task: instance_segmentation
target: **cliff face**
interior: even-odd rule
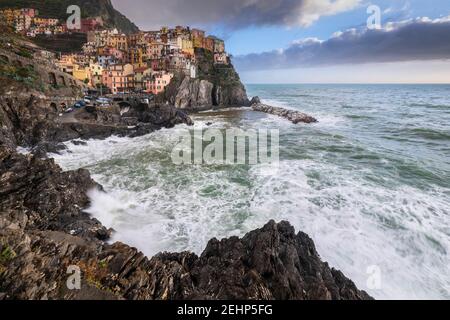
[[[245,88],[240,79],[238,74],[232,65],[215,65],[213,59],[212,53],[202,49],[196,49],[196,57],[198,64],[198,72],[197,79],[192,79],[179,74],[175,76],[170,85],[167,87],[165,93],[159,98],[168,102],[178,108],[193,111],[204,110],[227,107],[241,107],[250,105]]]
[[[0,8],[33,8],[38,9],[41,16],[63,19],[67,19],[68,15],[66,12],[68,6],[72,5],[76,5],[80,6],[83,18],[90,17],[95,17],[99,16],[103,18],[104,22],[106,23],[106,27],[117,28],[123,32],[128,33],[138,32],[138,28],[127,18],[122,14],[116,10],[114,8],[110,0],[48,0],[44,1],[40,0],[2,0],[0,3]]]

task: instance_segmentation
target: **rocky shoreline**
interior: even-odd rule
[[[366,293],[357,289],[353,282],[321,260],[311,239],[304,233],[295,234],[293,227],[286,222],[276,223],[272,221],[262,228],[249,233],[241,239],[234,237],[220,241],[215,239],[210,241],[200,257],[190,252],[176,253],[162,253],[149,259],[135,249],[121,243],[107,244],[111,231],[83,211],[89,205],[88,190],[93,188],[102,189],[90,177],[86,170],[64,172],[50,159],[42,159],[33,155],[22,155],[4,146],[0,146],[0,253],[0,299],[212,299],[371,299]],[[82,273],[81,290],[69,290],[67,286],[67,271],[70,266],[78,266]]]
[[[14,148],[18,146],[29,148],[34,154],[38,154],[43,157],[48,152],[57,152],[65,148],[62,142],[79,139],[85,140],[94,138],[103,139],[113,135],[135,137],[147,134],[163,128],[171,128],[178,124],[193,125],[192,119],[184,112],[168,105],[150,105],[141,104],[133,108],[121,109],[118,105],[106,108],[91,107],[76,111],[72,114],[63,114],[63,110],[56,105],[49,105],[46,99],[32,95],[19,97],[11,98],[0,97],[0,117],[1,121],[0,134],[0,144]]]
[[[14,149],[19,145],[41,147],[45,144],[55,147],[59,142],[78,138],[105,137],[111,134],[139,134],[165,126],[170,127],[178,123],[190,123],[190,118],[178,110],[167,106],[150,109],[145,107],[103,112],[97,109],[82,112],[75,118],[83,120],[79,123],[62,121],[54,116],[58,111],[51,111],[33,97],[28,100],[0,100],[1,135],[0,142],[0,299],[371,299],[368,294],[357,289],[353,282],[321,260],[311,239],[304,233],[295,234],[293,227],[287,222],[276,223],[272,221],[262,228],[249,233],[241,239],[234,237],[222,240],[212,239],[200,256],[188,252],[178,253],[162,253],[150,259],[135,249],[121,243],[107,244],[112,232],[83,211],[91,204],[87,192],[94,188],[101,191],[102,187],[93,181],[86,170],[64,172],[52,159],[43,159],[41,153],[22,155]],[[70,266],[81,268],[82,284],[80,290],[69,290],[67,286],[67,271]],[[140,130],[135,127],[141,124],[145,129]]]
[[[245,90],[233,68],[225,70],[212,70],[206,61],[201,68],[203,80],[174,87],[152,105],[117,105],[106,108],[88,107],[70,114],[62,114],[62,108],[49,100],[49,92],[32,90],[9,79],[5,80],[0,92],[0,299],[137,299],[359,299],[372,299],[368,294],[357,289],[353,282],[321,260],[312,240],[304,233],[295,234],[293,227],[287,222],[276,223],[272,221],[262,228],[251,232],[240,239],[236,237],[222,240],[212,239],[200,257],[190,252],[176,253],[163,253],[149,259],[137,250],[122,243],[108,244],[112,231],[85,212],[91,203],[87,193],[94,188],[102,192],[102,187],[93,181],[88,171],[83,169],[65,172],[52,159],[48,159],[47,152],[56,152],[64,148],[63,142],[71,140],[101,139],[113,135],[135,137],[163,128],[170,128],[178,124],[192,125],[192,120],[187,113],[206,108],[220,108],[230,106],[250,106]],[[70,272],[75,266],[81,273],[81,286],[79,290],[70,290],[67,283]],[[31,149],[32,153],[24,155],[17,152],[19,146]],[[184,108],[175,107],[177,100]],[[80,88],[72,87],[74,92]]]

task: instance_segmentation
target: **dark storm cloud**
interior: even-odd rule
[[[260,26],[267,25],[306,26],[316,21],[322,16],[332,15],[355,8],[362,0],[135,0],[129,1],[113,0],[114,6],[129,17],[144,30],[164,25],[198,25],[221,24],[230,29],[244,28],[253,25]]]
[[[441,19],[432,21],[425,18],[405,22],[388,24],[384,29],[378,30],[348,30],[342,33],[338,33],[327,41],[321,41],[314,39],[308,39],[294,43],[285,50],[234,57],[234,63],[241,71],[248,70],[281,69],[300,67],[307,67],[346,64],[393,62],[421,60],[429,60],[450,59],[450,18]]]

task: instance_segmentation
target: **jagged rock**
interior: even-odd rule
[[[166,102],[178,108],[190,111],[199,111],[219,108],[248,106],[250,105],[245,88],[232,64],[219,66],[214,64],[213,57],[206,50],[196,49],[196,55],[198,66],[198,76],[195,80],[182,74],[176,74],[169,85],[166,88],[165,92],[158,97],[159,102]]]
[[[261,104],[261,101],[259,97],[257,96],[256,96],[252,98],[250,102],[251,107],[252,105]]]
[[[129,107],[126,112],[122,112],[120,107],[114,106],[106,108],[102,107],[91,107],[85,110],[79,110],[74,114],[59,116],[62,111],[48,103],[45,99],[32,96],[18,98],[0,98],[0,144],[6,145],[12,148],[19,146],[31,147],[35,153],[44,156],[46,152],[59,152],[62,147],[61,142],[77,139],[105,138],[112,135],[125,136],[137,136],[147,134],[164,127],[170,128],[178,124],[185,124],[192,125],[193,121],[185,112],[168,105],[138,105],[134,107]]]
[[[23,156],[3,146],[0,146],[0,212],[7,214],[13,207],[15,212],[22,212],[26,214],[27,218],[26,228],[48,230],[60,230],[68,233],[74,231],[78,234],[86,234],[86,237],[97,237],[97,231],[103,228],[99,222],[91,219],[87,214],[81,212],[79,208],[84,208],[90,203],[86,192],[94,188],[101,190],[101,187],[92,180],[88,171],[83,169],[75,171],[64,172],[53,160],[44,160],[32,155]]]
[[[176,108],[183,109],[188,109],[192,110],[197,109],[205,109],[209,108],[213,106],[213,91],[214,85],[207,80],[193,79],[189,77],[185,77],[179,86],[174,99],[174,104]]]
[[[274,115],[285,118],[295,124],[302,123],[314,123],[318,120],[306,114],[298,111],[285,109],[283,108],[266,105],[259,102],[259,98],[253,98],[252,102],[254,102],[251,106],[254,111],[262,112]]]
[[[207,293],[210,298],[229,299],[279,299],[283,300],[326,299],[366,299],[370,298],[365,292],[359,291],[353,283],[344,277],[345,281],[335,276],[334,270],[329,268],[327,264],[321,261],[313,242],[307,235],[301,232],[296,235],[292,226],[287,222],[276,223],[272,221],[261,229],[250,232],[241,239],[235,237],[219,241],[215,239],[211,240],[200,258],[193,266],[190,273],[194,281],[199,297]]]
[[[241,239],[234,237],[220,241],[215,239],[211,240],[200,257],[190,253],[162,253],[149,260],[137,250],[121,243],[105,244],[112,231],[103,227],[99,221],[92,219],[83,210],[89,205],[88,190],[101,187],[92,180],[86,170],[64,172],[51,160],[38,158],[32,155],[22,155],[5,146],[0,146],[0,253],[0,296],[6,299],[370,299],[366,293],[358,290],[354,284],[342,274],[321,261],[312,241],[306,234],[300,233],[296,235],[293,228],[286,221],[278,224],[272,221],[261,229],[251,232]],[[78,266],[82,272],[82,289],[73,291],[67,288],[67,270],[68,266]]]

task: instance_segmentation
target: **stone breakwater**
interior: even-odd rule
[[[302,123],[315,123],[319,121],[313,117],[301,112],[293,110],[289,110],[284,108],[271,106],[261,103],[258,97],[252,99],[251,106],[252,110],[269,114],[275,115],[280,117],[285,118],[295,124]]]

